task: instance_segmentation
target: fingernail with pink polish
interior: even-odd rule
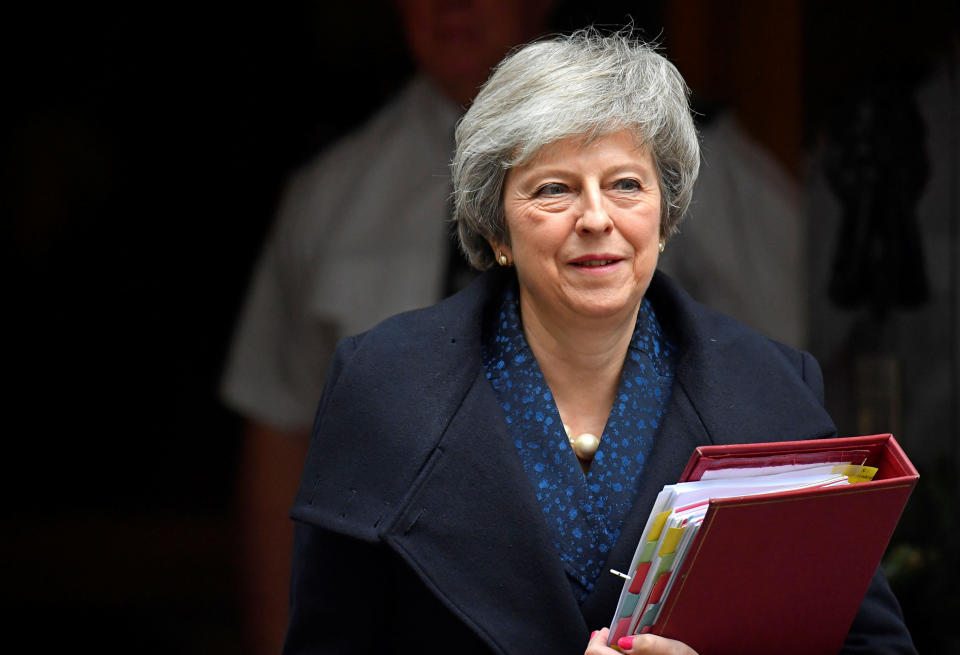
[[[617,644],[621,649],[627,650],[631,650],[635,637],[633,636],[619,638]]]

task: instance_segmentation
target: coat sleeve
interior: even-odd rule
[[[824,385],[823,376],[819,365],[815,358],[808,352],[801,350],[801,374],[805,383],[811,390],[822,406],[824,402]]]
[[[901,609],[879,567],[874,576],[846,639],[842,653],[847,654],[874,654],[878,655],[911,654],[917,653],[910,634],[905,624]]]
[[[284,655],[359,654],[382,652],[381,633],[374,618],[384,616],[385,608],[381,606],[387,596],[378,577],[384,570],[384,554],[381,544],[361,541],[298,521],[295,527],[292,571],[290,620],[283,651]]]

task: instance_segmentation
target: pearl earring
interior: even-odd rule
[[[665,249],[665,243],[662,239],[658,244],[659,252],[663,253]]]
[[[500,266],[507,266],[509,262],[507,256],[502,253],[503,252],[498,250],[498,256],[497,260]]]

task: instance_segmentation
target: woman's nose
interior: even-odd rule
[[[604,233],[612,230],[613,223],[604,204],[602,194],[599,189],[586,189],[580,194],[579,209],[576,226],[577,232],[581,234]]]

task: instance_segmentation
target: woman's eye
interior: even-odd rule
[[[536,193],[539,196],[554,196],[566,193],[567,189],[565,185],[558,183],[549,183],[539,188]]]
[[[627,178],[618,180],[612,185],[614,189],[618,191],[633,192],[641,190],[641,185],[638,180],[631,178]]]

